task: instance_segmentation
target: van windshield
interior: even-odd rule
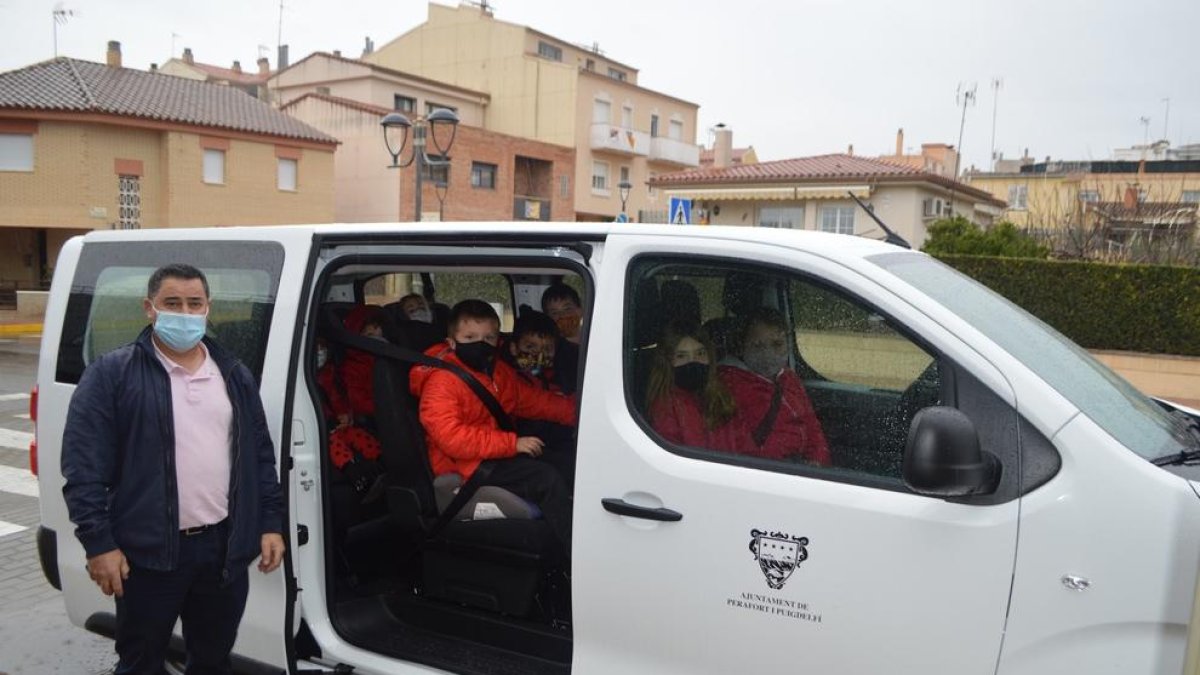
[[[906,252],[875,255],[867,259],[923,292],[955,313],[1033,371],[1118,441],[1138,454],[1148,459],[1183,451],[1189,444],[1186,429],[1176,418],[1059,332],[1003,297],[955,270],[926,255]]]

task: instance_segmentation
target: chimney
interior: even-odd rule
[[[1138,204],[1138,191],[1136,187],[1132,185],[1126,187],[1123,202],[1124,207],[1131,209],[1135,209]]]
[[[231,69],[234,73],[241,74],[242,70],[239,60],[234,60],[232,64]]]
[[[184,49],[183,54],[183,61],[188,65],[194,65],[194,58],[193,53],[190,47]]]
[[[269,63],[269,59],[262,57],[257,60],[258,72],[259,75],[268,75],[270,72]]]
[[[285,44],[278,47],[277,64],[277,68],[281,71],[289,67],[288,50],[288,45]]]
[[[364,50],[363,48],[362,56],[364,57],[373,53],[374,49],[374,44],[371,38],[368,35],[365,39]]]
[[[895,156],[900,158],[904,153],[904,133],[903,128],[899,128],[896,135],[895,152]]]
[[[158,64],[156,63],[151,63],[150,65],[149,72],[152,73],[157,73],[158,71]]]
[[[718,123],[715,127],[715,133],[713,151],[713,168],[724,168],[729,167],[732,163],[732,130],[727,127],[724,123]]]
[[[108,67],[118,68],[122,68],[122,61],[121,46],[119,41],[108,41],[106,59]]]
[[[333,50],[332,55],[337,58],[342,58],[342,52],[339,50]]]
[[[852,143],[848,145],[847,153],[850,157],[854,155],[854,147]]]

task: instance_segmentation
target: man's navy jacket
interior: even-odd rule
[[[85,370],[71,400],[63,438],[61,466],[65,482],[63,494],[78,537],[89,558],[119,548],[132,566],[164,571],[177,568],[179,519],[171,387],[168,373],[158,359],[148,326],[134,342],[102,356]],[[206,337],[203,343],[222,374],[232,408],[228,538],[225,566],[226,574],[234,565],[245,565],[261,552],[261,534],[282,532],[282,496],[275,469],[275,455],[258,389],[250,370]]]

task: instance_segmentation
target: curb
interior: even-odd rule
[[[0,336],[37,335],[41,335],[43,328],[43,324],[39,323],[15,324],[0,324]]]

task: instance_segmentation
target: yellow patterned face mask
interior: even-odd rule
[[[547,354],[540,352],[534,354],[527,354],[523,353],[516,355],[515,359],[517,367],[522,371],[534,376],[538,376],[551,365],[551,360]]]

